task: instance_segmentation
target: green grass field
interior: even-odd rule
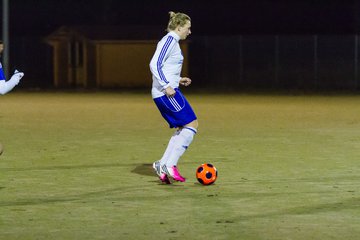
[[[360,239],[360,96],[318,96],[232,95],[186,94],[198,115],[200,124],[198,134],[178,165],[180,170],[189,180],[185,183],[176,183],[172,185],[161,185],[152,171],[151,163],[160,158],[173,131],[169,129],[155,107],[149,94],[131,93],[25,93],[14,92],[0,98],[0,141],[4,146],[4,152],[0,157],[0,239],[226,239]],[[207,161],[215,165],[220,173],[215,185],[203,186],[197,183],[195,172],[197,166]]]

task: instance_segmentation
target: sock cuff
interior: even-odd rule
[[[197,132],[197,130],[195,128],[189,127],[185,127],[182,129],[186,129],[192,131],[195,135]]]
[[[178,134],[182,131],[178,129],[173,133],[172,137],[173,136],[180,135]]]

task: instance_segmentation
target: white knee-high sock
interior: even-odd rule
[[[174,139],[173,148],[166,164],[169,167],[175,166],[177,165],[180,158],[191,143],[197,131],[195,128],[188,127],[184,127],[180,132]]]
[[[170,155],[173,148],[173,145],[175,141],[175,139],[178,135],[180,132],[180,130],[176,130],[172,136],[169,141],[166,149],[160,161],[161,166],[162,165],[166,165],[166,163],[168,160]]]

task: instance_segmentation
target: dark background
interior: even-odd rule
[[[194,34],[207,35],[257,33],[352,33],[358,31],[360,10],[358,1],[334,0],[320,1],[296,0],[281,1],[269,0],[208,1],[200,0],[166,0],[135,0],[129,1],[109,0],[64,0],[60,1],[54,0],[10,0],[11,14],[11,29],[13,34],[28,35],[45,35],[62,25],[94,24],[111,25],[166,25],[168,18],[167,12],[171,10],[185,12],[192,17]]]
[[[11,68],[17,67],[26,71],[27,80],[21,87],[33,87],[48,88],[52,86],[52,49],[44,42],[43,38],[63,25],[116,25],[133,26],[137,25],[166,27],[169,11],[184,12],[192,17],[192,29],[190,55],[190,73],[198,79],[196,86],[225,87],[274,88],[341,88],[358,89],[357,58],[354,63],[354,51],[358,51],[356,37],[360,28],[360,1],[339,1],[335,0],[323,1],[282,1],[266,0],[212,1],[194,0],[190,1],[154,0],[134,0],[130,1],[108,0],[97,1],[91,0],[10,0],[10,40],[11,44],[10,57]],[[331,71],[338,61],[342,63],[348,61],[352,69],[339,68],[336,76],[346,76],[347,82],[342,84],[343,80],[330,80],[326,73]],[[313,66],[313,44],[319,47],[320,61],[323,53],[323,59],[335,59],[329,65]],[[301,69],[292,72],[284,69],[300,65]],[[282,56],[292,55],[294,59],[282,60]],[[274,41],[277,45],[275,59],[273,55]],[[340,51],[333,53],[333,49],[338,47]],[[329,81],[335,81],[335,84],[325,84]],[[303,75],[303,79],[299,78],[299,73]],[[351,49],[346,48],[351,44]],[[289,64],[292,60],[294,65]]]

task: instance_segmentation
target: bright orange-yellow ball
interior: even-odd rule
[[[208,163],[204,163],[197,168],[196,173],[196,177],[199,182],[204,185],[210,185],[214,183],[216,181],[218,174],[217,170],[212,164]]]

